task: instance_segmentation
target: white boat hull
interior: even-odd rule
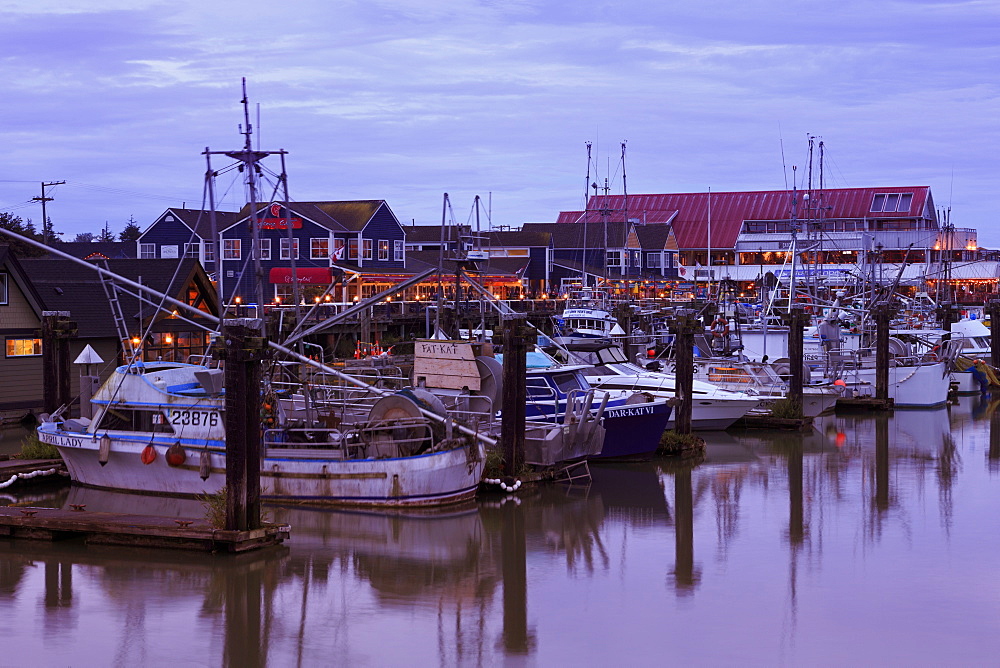
[[[262,500],[381,507],[422,506],[462,502],[474,496],[482,475],[484,457],[470,457],[469,446],[401,458],[345,460],[334,458],[320,450],[270,450],[262,461],[260,481]],[[41,425],[38,432],[41,441],[57,447],[74,483],[97,488],[189,497],[219,493],[225,486],[225,453],[221,450],[210,451],[209,476],[203,480],[200,474],[201,449],[185,448],[186,462],[179,466],[168,466],[165,455],[169,443],[154,444],[157,457],[149,464],[143,464],[140,454],[150,441],[132,441],[114,437],[107,463],[102,467],[98,460],[99,440],[88,435],[63,431],[51,425]]]
[[[944,405],[947,401],[951,380],[951,376],[946,369],[946,362],[909,367],[903,366],[889,368],[889,396],[897,407],[912,407],[923,408]],[[874,367],[843,371],[841,378],[846,384],[845,396],[874,397],[876,390],[876,380]]]

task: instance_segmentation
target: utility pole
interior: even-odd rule
[[[61,185],[66,183],[66,181],[59,181],[55,182],[41,182],[41,197],[32,197],[32,201],[36,201],[41,202],[42,212],[42,242],[47,245],[49,244],[50,230],[46,213],[46,201],[53,201],[53,198],[47,197],[45,191],[46,187]]]

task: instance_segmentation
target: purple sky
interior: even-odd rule
[[[791,180],[791,165],[805,168],[808,135],[826,142],[825,181],[829,187],[930,185],[939,209],[950,205],[955,226],[979,228],[980,245],[1000,247],[1000,228],[996,227],[1000,104],[1000,5],[992,1],[940,2],[704,0],[675,2],[510,0],[379,0],[287,3],[114,0],[2,0],[0,65],[6,101],[0,108],[0,137],[6,153],[0,178],[0,209],[40,222],[39,181],[68,181],[50,190],[48,213],[65,238],[108,225],[117,233],[133,215],[143,229],[168,206],[201,206],[205,165],[201,151],[240,148],[240,77],[247,77],[251,103],[261,105],[260,148],[287,150],[290,193],[294,200],[385,199],[402,222],[439,223],[442,192],[450,193],[457,223],[468,220],[474,196],[491,197],[493,225],[555,220],[558,211],[582,207],[586,167],[585,142],[592,141],[599,178],[609,175],[613,192],[621,192],[618,143],[627,139],[629,193],[781,189]],[[221,208],[237,208],[246,198],[241,184],[220,176]]]

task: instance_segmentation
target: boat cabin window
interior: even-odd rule
[[[552,397],[553,395],[552,388],[547,384],[543,378],[535,377],[530,377],[526,379],[526,392],[528,397]]]
[[[621,349],[617,347],[608,347],[598,351],[598,355],[602,364],[617,363],[623,363],[628,361],[628,360]]]
[[[173,434],[174,430],[164,414],[159,411],[123,409],[119,408],[108,408],[100,421],[100,429],[147,432]]]
[[[561,393],[568,393],[572,390],[581,390],[586,388],[576,373],[557,373],[552,376],[553,381]]]

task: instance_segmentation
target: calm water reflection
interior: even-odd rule
[[[812,434],[710,433],[707,459],[695,468],[658,463],[596,467],[590,487],[540,487],[516,499],[493,498],[447,514],[405,516],[295,508],[270,508],[273,519],[293,524],[292,538],[282,549],[236,558],[0,540],[0,610],[6,623],[3,665],[377,665],[465,665],[860,664],[942,665],[994,663],[1000,618],[998,499],[1000,488],[1000,415],[996,403],[972,397],[949,409],[824,418]],[[176,516],[202,515],[199,503],[72,490],[57,496],[21,499],[34,505],[87,503],[87,510],[136,509]]]

